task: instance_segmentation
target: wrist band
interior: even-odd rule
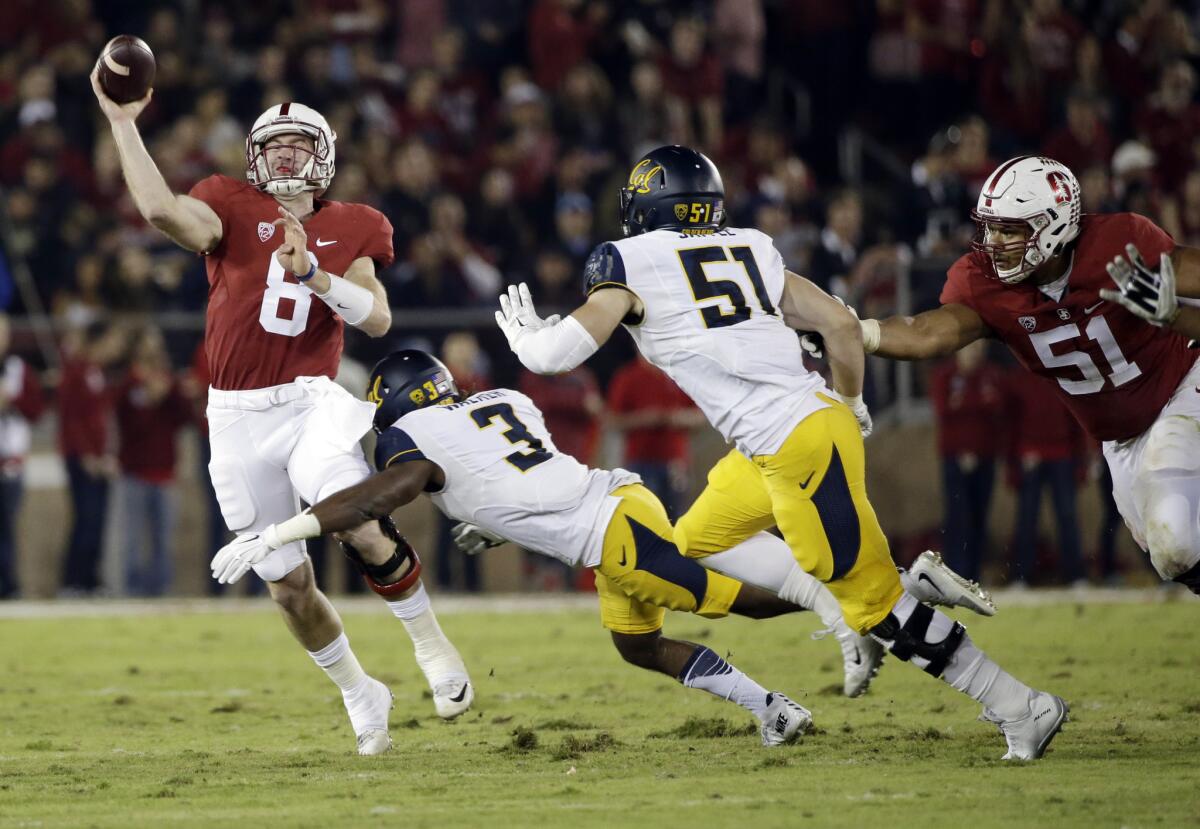
[[[294,274],[301,283],[305,283],[313,277],[318,269],[318,264],[315,256],[310,251],[309,256],[311,262],[311,266],[308,272],[304,275]]]

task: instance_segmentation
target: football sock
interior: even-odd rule
[[[350,694],[360,686],[367,677],[349,645],[344,631],[328,645],[317,651],[310,651],[309,654],[317,665],[323,669],[345,694]]]
[[[975,645],[965,633],[962,642],[946,664],[942,678],[950,686],[980,702],[997,715],[1006,720],[1019,719],[1027,714],[1031,689],[1009,674]],[[952,619],[935,609],[925,635],[927,642],[939,642],[949,635],[954,624]],[[903,627],[919,603],[913,597],[905,592],[891,612]],[[911,661],[920,668],[929,663],[915,655]]]
[[[431,687],[450,679],[467,679],[467,672],[460,655],[444,634],[435,616],[423,582],[412,595],[404,599],[386,602],[394,615],[402,622],[413,643],[417,662]]]
[[[752,712],[761,720],[766,713],[768,691],[740,670],[726,662],[710,649],[704,646],[698,646],[677,677],[684,686],[703,690],[722,699],[734,702]]]
[[[832,627],[842,620],[842,612],[838,601],[822,582],[806,572],[793,561],[793,569],[784,583],[783,587],[777,592],[780,598],[815,612],[826,626]]]

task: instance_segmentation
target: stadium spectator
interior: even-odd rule
[[[11,338],[11,323],[7,314],[0,313],[0,600],[14,598],[19,592],[16,537],[17,522],[23,493],[24,465],[30,449],[32,424],[38,420],[44,409],[44,403],[39,376],[21,357],[10,352]]]
[[[607,424],[623,437],[623,452],[620,466],[639,475],[646,486],[660,498],[672,520],[681,515],[686,506],[690,441],[691,432],[707,422],[688,396],[660,370],[639,354],[615,373],[610,382],[607,397]]]
[[[133,343],[129,370],[114,392],[119,466],[121,474],[120,512],[126,593],[133,596],[161,596],[170,589],[174,571],[174,537],[176,508],[173,488],[180,430],[193,421],[193,409],[173,374],[162,332],[153,326],[146,326],[138,335]]]
[[[1076,490],[1087,472],[1087,439],[1072,415],[1047,386],[1051,381],[1023,370],[1012,373],[1008,382],[1011,418],[1010,479],[1017,487],[1018,506],[1013,541],[1014,570],[1012,583],[1016,586],[1027,586],[1036,580],[1044,583],[1047,573],[1036,572],[1039,517],[1043,491],[1050,489],[1057,532],[1059,577],[1068,584],[1086,584],[1086,576],[1082,561]]]
[[[72,515],[62,573],[62,592],[67,595],[88,595],[101,587],[99,569],[105,536],[111,482],[117,471],[112,430],[113,401],[106,372],[125,354],[127,335],[123,328],[96,321],[89,325],[77,325],[68,329],[62,341],[62,362],[59,374],[56,405],[59,447],[67,473]]]
[[[987,527],[995,476],[995,460],[1005,432],[1005,380],[1002,370],[988,359],[986,343],[977,341],[934,368],[930,381],[930,396],[937,422],[938,450],[942,464],[943,504],[943,554],[951,567],[966,578],[979,580],[983,563],[987,557]]]
[[[1195,162],[1193,154],[1193,142],[1200,133],[1200,104],[1195,101],[1197,83],[1195,71],[1187,61],[1179,59],[1162,69],[1157,89],[1137,115],[1135,124],[1139,135],[1156,154],[1158,182],[1171,189],[1178,187]]]

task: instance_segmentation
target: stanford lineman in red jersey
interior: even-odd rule
[[[1026,155],[1004,163],[987,179],[972,215],[979,229],[971,251],[951,266],[938,309],[910,317],[862,321],[866,351],[898,359],[921,359],[950,353],[975,340],[989,336],[1003,340],[1026,369],[1053,379],[1059,396],[1090,435],[1100,441],[1113,478],[1115,499],[1136,540],[1149,554],[1160,575],[1200,593],[1200,355],[1188,342],[1200,333],[1200,250],[1179,246],[1151,221],[1137,214],[1081,215],[1079,185],[1069,169],[1050,158]]]
[[[370,476],[357,439],[370,428],[375,408],[334,385],[346,323],[377,337],[389,330],[391,318],[386,295],[374,272],[392,262],[391,224],[373,208],[320,199],[334,176],[336,136],[318,111],[294,102],[271,107],[257,119],[246,140],[247,182],[216,175],[198,183],[187,196],[172,193],[146,150],[134,122],[151,97],[120,106],[105,96],[93,71],[93,90],[112,128],[127,183],[142,216],[177,243],[206,257],[209,285],[205,347],[212,378],[207,410],[212,454],[210,473],[226,524],[240,536],[214,558],[214,574],[228,572],[228,559],[240,559],[266,581],[293,634],[342,691],[361,754],[378,754],[391,747],[387,721],[393,698],[387,686],[365,674],[350,648],[337,613],[317,587],[300,535],[265,529],[294,515],[301,499],[312,504]],[[441,631],[419,578],[420,560],[384,514],[338,537],[372,589],[383,596],[412,638],[418,663],[430,684],[438,714],[451,719],[469,708],[474,693],[460,656]],[[252,554],[238,542],[261,537]]]

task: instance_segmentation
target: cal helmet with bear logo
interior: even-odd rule
[[[407,413],[427,406],[444,405],[461,400],[461,393],[449,369],[433,355],[416,349],[395,351],[377,363],[371,371],[366,397],[367,401],[375,404],[377,408],[373,423],[374,430],[381,433]]]
[[[1020,156],[1002,163],[986,180],[971,216],[978,228],[971,249],[988,255],[998,279],[1009,284],[1018,283],[1043,264],[1064,252],[1080,232],[1081,206],[1080,186],[1075,176],[1067,166],[1045,156]],[[1019,235],[1023,237],[1014,241],[999,241],[998,235]]]
[[[329,187],[335,172],[335,149],[336,135],[324,117],[313,108],[294,102],[288,102],[270,107],[256,119],[246,141],[247,179],[250,184],[275,196],[293,196],[305,190],[316,190],[318,195]],[[314,150],[307,158],[297,158],[298,169],[285,176],[274,176],[263,151],[271,138],[285,134],[302,134],[313,140]]]
[[[624,235],[629,236],[662,229],[678,230],[682,232],[710,232],[723,226],[725,218],[723,183],[719,172],[711,160],[696,150],[678,145],[658,147],[645,155],[633,167],[627,183],[620,191],[620,213]]]

